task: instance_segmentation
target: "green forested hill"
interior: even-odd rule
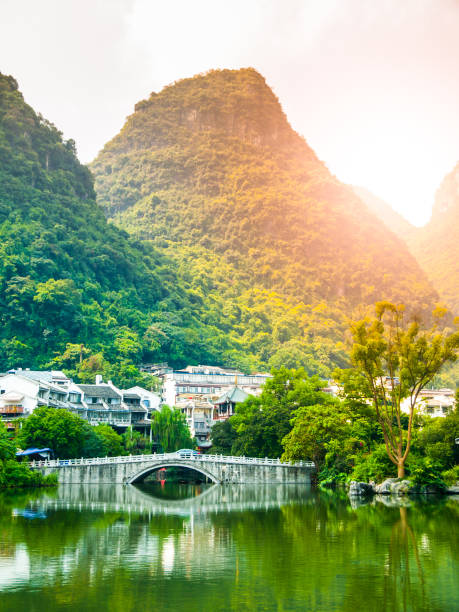
[[[108,143],[91,166],[96,178],[97,201],[111,218],[139,240],[148,241],[173,260],[180,278],[191,283],[203,322],[225,331],[225,339],[232,347],[218,346],[222,339],[212,339],[223,362],[251,369],[268,365],[305,366],[311,371],[325,372],[346,359],[342,344],[347,316],[382,298],[405,303],[418,310],[430,309],[437,296],[403,242],[373,215],[352,190],[335,179],[306,143],[292,130],[274,94],[254,69],[215,71],[176,83],[136,105],[135,113],[129,117],[119,135]]]
[[[453,171],[446,176],[437,192],[430,221],[424,227],[417,227],[413,226],[387,204],[365,189],[358,187],[352,187],[356,193],[375,214],[403,240],[426,274],[442,300],[455,314],[459,314],[459,163]]]
[[[173,262],[149,245],[131,240],[126,233],[106,221],[103,211],[96,203],[92,176],[77,160],[73,141],[64,141],[55,127],[36,113],[25,103],[14,78],[0,75],[0,370],[19,366],[37,368],[46,365],[80,370],[80,376],[92,377],[95,371],[104,371],[115,378],[133,371],[132,364],[145,360],[168,360],[174,364],[215,359],[215,355],[206,339],[225,334],[201,322],[198,298],[185,278],[178,279]]]
[[[428,224],[421,228],[417,229],[415,233],[410,235],[408,242],[409,247],[425,271],[443,300],[448,304],[455,314],[459,314],[459,162],[454,169],[446,176],[437,192],[431,218]]]

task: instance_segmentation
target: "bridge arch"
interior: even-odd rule
[[[210,479],[214,484],[221,484],[221,481],[213,474],[209,471],[205,469],[200,465],[194,462],[193,465],[185,462],[176,461],[174,462],[159,462],[151,465],[130,476],[126,481],[126,484],[133,484],[141,480],[149,474],[162,468],[175,467],[183,468],[200,473]]]

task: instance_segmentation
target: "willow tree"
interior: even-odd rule
[[[173,452],[182,448],[194,449],[195,443],[191,437],[190,432],[187,425],[185,416],[177,409],[172,409],[164,405],[160,412],[155,412],[152,422],[152,436],[159,445],[163,452]]]
[[[458,318],[455,322],[456,331],[442,324],[447,310],[438,308],[432,313],[433,325],[428,329],[423,328],[418,320],[405,316],[405,306],[381,302],[375,305],[375,317],[354,322],[351,326],[353,341],[351,356],[353,366],[352,379],[362,397],[372,401],[378,423],[381,427],[387,453],[390,459],[397,467],[398,477],[403,478],[405,474],[405,464],[411,447],[413,424],[421,390],[429,384],[445,363],[456,361],[459,344]],[[403,428],[402,405],[408,416],[408,425]]]

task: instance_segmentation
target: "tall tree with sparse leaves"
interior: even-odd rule
[[[353,342],[351,352],[351,359],[354,367],[352,372],[341,372],[345,393],[352,392],[355,396],[356,389],[363,399],[372,400],[377,420],[382,430],[386,450],[390,459],[397,467],[397,475],[402,479],[405,475],[405,464],[411,448],[414,419],[420,391],[431,381],[445,363],[456,361],[459,347],[459,333],[457,329],[459,321],[455,320],[456,331],[441,324],[447,313],[446,309],[438,308],[432,313],[434,324],[428,329],[423,329],[419,321],[414,317],[405,317],[405,307],[387,302],[378,302],[375,307],[375,317],[354,322],[351,326]],[[402,403],[406,399],[408,419],[407,427],[403,427]]]

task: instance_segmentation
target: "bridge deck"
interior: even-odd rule
[[[113,464],[143,462],[148,461],[158,461],[175,459],[179,460],[194,461],[198,463],[204,463],[208,462],[215,463],[239,464],[248,465],[260,465],[282,467],[288,468],[293,467],[306,467],[315,468],[314,462],[309,461],[287,462],[281,462],[280,459],[260,458],[237,456],[230,456],[206,454],[206,455],[181,454],[175,453],[167,453],[143,455],[136,455],[109,457],[46,460],[40,461],[32,461],[29,466],[33,468],[52,467],[58,467],[100,465]]]

